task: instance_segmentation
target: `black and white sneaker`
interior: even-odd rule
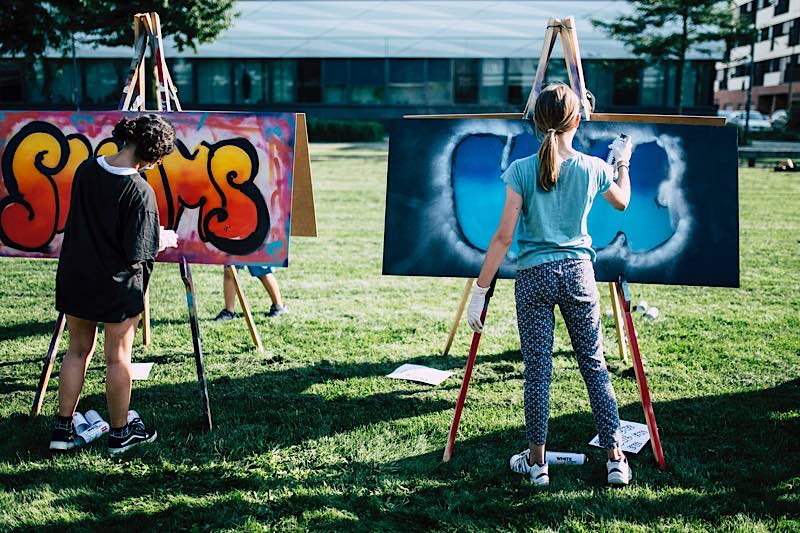
[[[66,422],[63,423],[57,420],[54,428],[49,446],[49,450],[64,451],[78,447],[84,442],[76,436],[72,423],[71,418],[68,423]]]
[[[215,322],[227,321],[235,319],[236,317],[235,313],[226,309],[222,309],[214,319]]]
[[[273,303],[269,311],[266,316],[269,318],[274,318],[282,315],[286,313],[288,309],[286,305],[281,306]]]
[[[607,461],[608,483],[612,485],[628,485],[632,478],[632,470],[628,462],[626,457],[623,456],[620,460],[615,461],[609,460]]]
[[[155,441],[157,437],[157,433],[155,430],[147,431],[141,418],[134,418],[121,430],[112,430],[109,437],[108,451],[112,454],[122,453],[135,446],[142,443],[149,443]]]

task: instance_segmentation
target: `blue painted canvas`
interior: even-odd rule
[[[617,211],[601,197],[596,198],[587,221],[597,256],[595,267],[598,281],[612,281],[623,275],[629,282],[717,286],[739,286],[738,231],[738,171],[736,131],[731,128],[689,125],[599,122],[583,122],[575,136],[575,149],[606,160],[609,143],[622,132],[632,136],[635,147],[631,163],[632,197],[627,211]],[[391,132],[384,246],[384,274],[434,276],[475,277],[499,221],[505,198],[505,185],[499,177],[513,160],[535,154],[540,144],[527,121],[496,119],[405,119],[394,122]],[[501,277],[514,277],[517,246],[514,242],[500,271]]]

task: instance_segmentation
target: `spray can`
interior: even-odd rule
[[[608,164],[614,168],[614,180],[616,181],[618,178],[618,172],[615,164],[616,162],[613,156],[613,152],[609,151],[609,153],[606,159],[607,164]],[[628,138],[627,134],[621,133],[618,138],[619,139],[624,140]]]
[[[140,416],[137,411],[133,410],[129,410],[127,416],[127,422],[130,423],[134,420],[138,418],[140,418]]]
[[[545,454],[545,460],[548,465],[582,465],[589,461],[588,460],[587,456],[579,453],[563,452],[547,451]]]
[[[73,415],[72,419],[73,421],[73,427],[76,433],[80,433],[87,429],[90,425],[83,415],[79,412],[76,411]]]
[[[104,434],[109,432],[110,428],[108,423],[102,419],[96,411],[91,410],[86,412],[85,416],[85,420],[89,423],[89,427],[83,431],[78,433],[78,438],[82,439],[86,443],[91,442]]]

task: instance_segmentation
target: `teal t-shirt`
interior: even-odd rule
[[[595,195],[608,191],[613,180],[613,168],[600,158],[579,153],[561,163],[558,181],[551,191],[544,191],[538,184],[539,163],[538,154],[514,161],[502,175],[503,181],[523,198],[521,218],[517,228],[517,237],[519,249],[517,269],[522,270],[541,264],[567,258],[594,260],[596,255],[591,246],[592,242],[587,230],[587,219]]]

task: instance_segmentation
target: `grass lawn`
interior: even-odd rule
[[[463,323],[449,358],[440,355],[464,281],[455,279],[381,277],[386,148],[313,145],[311,149],[320,237],[292,240],[290,268],[277,274],[291,312],[273,321],[265,317],[270,302],[256,279],[241,275],[267,349],[263,354],[254,351],[243,320],[216,324],[211,319],[222,307],[222,268],[196,266],[194,270],[215,431],[200,431],[199,401],[183,286],[176,265],[158,264],[151,289],[154,342],[146,350],[137,342],[133,360],[156,362],[149,381],[134,382],[132,407],[159,430],[159,440],[120,459],[108,456],[104,439],[76,452],[52,457],[46,448],[56,404],[57,364],[40,418],[27,418],[54,320],[54,262],[0,259],[0,530],[63,531],[129,529],[159,530],[344,530],[785,531],[800,529],[800,176],[757,169],[740,170],[741,289],[632,286],[633,295],[659,307],[662,316],[655,322],[636,320],[668,469],[659,472],[649,446],[632,459],[635,483],[622,490],[605,487],[604,452],[586,445],[595,432],[585,390],[562,323],[558,317],[549,449],[588,453],[589,465],[552,467],[550,489],[539,491],[508,470],[508,458],[524,447],[520,358],[511,281],[498,284],[451,463],[440,462],[471,336]],[[611,320],[604,317],[606,352],[623,419],[644,422],[633,372],[617,355]],[[456,375],[437,388],[383,377],[406,361],[454,370]],[[80,410],[96,409],[106,416],[102,341],[88,374]],[[603,307],[608,306],[607,287],[602,286]]]

